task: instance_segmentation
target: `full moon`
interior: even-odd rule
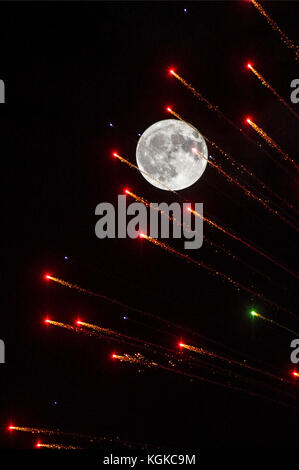
[[[207,165],[208,151],[206,143],[202,135],[191,126],[181,121],[174,119],[167,119],[155,123],[148,128],[141,136],[138,142],[136,152],[136,158],[138,167],[145,179],[155,187],[166,190],[181,190],[194,184],[202,175]],[[193,150],[194,148],[206,158],[201,157]]]

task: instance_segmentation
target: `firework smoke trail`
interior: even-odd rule
[[[269,89],[282,104],[299,120],[299,116],[293,109],[278,93],[265,79],[253,66],[252,64],[248,63],[247,68],[251,70],[253,73],[267,89]]]
[[[238,256],[233,254],[231,251],[216,243],[211,241],[203,234],[203,238],[216,252],[220,250],[227,255],[244,265],[251,270],[275,286],[284,291],[289,290],[276,283],[267,275],[254,267],[248,263]],[[126,188],[125,193],[129,195],[139,202],[140,202],[153,209],[159,212],[166,217],[171,221],[173,221],[180,226],[182,227],[184,226],[188,231],[188,226],[185,224],[178,221],[173,217],[169,216],[169,214],[164,211],[159,209],[151,203],[144,198],[135,194]]]
[[[43,448],[59,450],[77,450],[84,449],[81,447],[74,446],[70,445],[54,444],[53,444],[37,442],[35,446],[37,448]]]
[[[213,141],[205,135],[202,134],[205,140],[224,156],[227,161],[241,173],[245,173],[257,182],[264,190],[268,192],[274,197],[280,200],[280,201],[291,209],[296,211],[298,213],[297,209],[291,204],[275,192],[261,180],[251,171],[247,169],[244,165],[238,162],[230,155],[226,152]],[[199,132],[197,128],[188,122],[183,119],[180,115],[171,108],[167,107],[167,111],[175,117],[187,125],[191,127],[197,132]],[[269,202],[269,199],[264,202]]]
[[[260,249],[240,238],[240,236],[235,235],[231,232],[221,227],[216,223],[209,219],[189,209],[193,214],[198,216],[210,224],[210,225],[243,244],[248,248],[254,251],[265,258],[272,263],[279,267],[298,280],[299,276],[288,268],[283,265],[277,261],[269,255]],[[126,163],[130,166],[142,173],[140,169],[136,166],[132,164],[122,157],[116,154],[113,155],[116,156]],[[177,192],[166,186],[165,188],[175,194],[182,199],[181,195],[177,193]]]
[[[267,22],[271,27],[273,30],[279,33],[281,41],[290,49],[294,51],[297,61],[299,58],[299,47],[292,42],[286,35],[277,24],[266,12],[260,4],[255,0],[251,0],[251,2],[259,12],[261,15],[265,17]]]
[[[196,216],[201,218],[215,228],[216,228],[232,238],[238,241],[257,253],[262,256],[269,261],[279,267],[298,280],[299,276],[288,268],[283,265],[274,259],[269,255],[260,249],[249,243],[243,239],[224,228],[220,226],[211,220],[189,207],[188,210]]]
[[[201,381],[202,382],[213,385],[217,385],[223,388],[227,388],[236,391],[244,393],[265,400],[267,400],[285,407],[289,407],[299,412],[299,408],[287,402],[283,402],[256,392],[251,391],[246,388],[246,389],[226,383],[220,382],[187,371],[179,370],[173,362],[169,361],[169,367],[146,359],[141,354],[137,354],[133,356],[128,354],[120,355],[116,354],[112,354],[112,359],[120,360],[120,362],[126,362],[130,363],[134,365],[142,365],[150,368],[153,367],[169,372],[170,372],[189,378]]]
[[[268,145],[276,150],[282,155],[284,159],[288,161],[294,166],[297,171],[298,173],[299,171],[299,167],[293,159],[289,157],[289,155],[284,152],[280,147],[268,134],[249,118],[247,118],[246,121],[268,144]]]
[[[281,306],[275,302],[267,298],[262,294],[250,288],[245,286],[237,281],[233,280],[231,277],[223,273],[212,267],[207,265],[202,262],[197,261],[167,245],[151,237],[144,234],[145,233],[140,233],[140,237],[145,239],[149,241],[153,244],[162,248],[166,251],[179,257],[197,266],[198,267],[202,267],[206,269],[210,272],[229,282],[231,284],[239,291],[242,290],[254,296],[259,298],[273,307],[277,309],[285,312],[297,318],[298,318],[295,314],[284,307]]]
[[[206,157],[195,147],[192,148],[193,153],[197,154],[199,157],[204,159],[230,182],[234,184],[240,188],[247,196],[252,198],[258,202],[263,205],[263,207],[271,213],[277,216],[285,223],[295,230],[299,232],[299,228],[286,218],[282,215],[275,209],[268,205],[266,201],[262,198],[256,195],[242,184],[227,173],[218,165],[214,163]]]
[[[299,333],[295,332],[295,331],[288,328],[283,325],[280,324],[272,319],[266,317],[260,314],[253,310],[252,312],[251,310],[251,314],[253,317],[257,317],[260,318],[265,321],[278,327],[286,331],[287,331],[293,335],[294,335],[297,337],[299,337]]]

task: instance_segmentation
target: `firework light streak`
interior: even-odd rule
[[[142,354],[138,353],[137,353],[133,355],[126,354],[122,355],[116,354],[112,354],[112,359],[116,359],[120,361],[121,362],[128,362],[132,364],[136,364],[148,367],[159,367],[159,365],[153,361],[146,359]]]
[[[202,134],[205,140],[224,156],[227,161],[241,173],[245,173],[256,181],[264,190],[269,192],[273,196],[277,198],[291,209],[296,211],[296,209],[293,205],[289,203],[279,195],[270,188],[252,172],[243,165],[235,160],[232,156],[227,153],[213,141],[206,136]],[[197,128],[188,122],[183,119],[180,115],[171,108],[167,107],[167,111],[179,120],[183,122],[192,128],[197,132],[199,132]],[[260,198],[256,198],[261,202],[266,204],[270,201],[266,200],[263,200]],[[247,191],[247,189],[242,187],[243,191]],[[223,171],[219,166],[218,171]],[[208,159],[208,163],[212,164],[212,162]],[[269,208],[270,211],[273,211],[273,208]],[[238,181],[235,183],[239,185]],[[252,196],[255,198],[257,196]]]
[[[88,289],[81,288],[81,287],[75,284],[72,284],[66,281],[54,277],[49,275],[43,276],[48,279],[50,278],[59,284],[70,288],[74,289],[80,293],[85,293],[91,296],[97,297],[105,301],[109,302],[122,308],[128,310],[132,311],[147,317],[151,319],[155,319],[164,324],[168,327],[171,326],[175,328],[184,329],[184,327],[180,325],[174,323],[168,320],[157,315],[129,305],[122,302],[114,298],[106,296],[106,295],[94,292]],[[46,318],[44,323],[49,323]],[[73,330],[77,332],[76,328]]]
[[[272,263],[279,267],[285,271],[289,274],[299,280],[299,276],[288,268],[283,265],[277,261],[260,249],[256,247],[237,236],[233,234],[228,230],[221,227],[210,219],[207,218],[190,209],[189,209],[193,214],[200,217],[214,227],[236,240],[237,240],[249,248],[265,258]],[[122,157],[121,156],[121,161],[125,162],[131,167],[135,168],[141,173],[142,173],[138,167],[132,164]],[[181,198],[181,196],[175,191],[165,186],[165,188],[175,194]],[[118,154],[114,154],[115,157]],[[48,278],[52,278],[49,275]],[[119,158],[119,156],[116,157]]]
[[[206,269],[213,274],[216,275],[225,280],[235,287],[238,291],[242,290],[252,295],[261,299],[266,303],[277,309],[285,312],[297,318],[295,314],[284,307],[281,306],[275,302],[267,298],[262,294],[249,287],[245,286],[237,281],[234,280],[229,276],[221,272],[214,268],[196,260],[172,248],[168,245],[153,238],[141,232],[138,236],[147,240],[153,244],[178,257],[179,257],[190,263],[195,265]]]
[[[253,396],[276,403],[282,406],[292,408],[298,411],[298,408],[288,402],[284,402],[275,399],[250,390],[235,386],[230,383],[221,382],[183,370],[177,368],[176,364],[169,360],[169,367],[152,361],[145,358],[140,354],[135,354],[134,356],[127,354],[120,355],[115,353],[111,355],[112,360],[116,359],[122,362],[126,362],[135,365],[140,365],[152,368],[152,367],[183,376],[187,378],[197,380],[205,383],[219,386],[223,388],[227,388],[233,390]]]
[[[258,202],[263,205],[263,207],[271,213],[277,216],[284,222],[294,229],[294,230],[299,231],[298,227],[291,222],[282,215],[275,209],[268,205],[266,201],[260,197],[256,195],[237,180],[227,173],[218,165],[214,163],[206,157],[193,146],[192,151],[201,158],[203,158],[213,167],[226,178],[229,182],[234,184],[242,190],[245,194]]]
[[[96,336],[101,338],[105,335],[107,335],[115,340],[119,342],[126,342],[127,344],[136,345],[135,343],[138,343],[138,347],[140,347],[140,343],[145,349],[153,347],[157,349],[169,352],[167,348],[146,341],[138,338],[129,336],[116,331],[101,327],[97,325],[92,324],[80,321],[76,321],[76,325],[82,326],[92,331]]]
[[[295,332],[295,331],[288,328],[283,325],[280,324],[272,319],[266,317],[253,310],[251,312],[251,316],[254,317],[261,318],[261,319],[286,331],[287,331],[293,335],[294,335],[297,337],[299,337],[299,333]]]
[[[204,356],[208,356],[225,362],[229,364],[233,364],[238,366],[242,368],[245,368],[252,371],[276,380],[280,382],[292,383],[284,378],[267,371],[258,368],[250,365],[243,359],[243,362],[237,361],[231,358],[225,357],[201,347],[197,347],[187,344],[180,342],[179,347]]]
[[[8,430],[11,431],[17,431],[29,433],[36,435],[59,436],[59,437],[75,439],[82,440],[86,440],[92,443],[95,442],[103,442],[116,443],[131,448],[146,448],[149,446],[146,444],[139,443],[135,443],[128,441],[122,440],[117,437],[114,438],[106,436],[94,436],[82,434],[81,433],[65,432],[58,429],[52,430],[47,429],[43,428],[25,427],[9,425]]]
[[[204,235],[203,236],[204,241],[210,245],[214,249],[216,253],[220,250],[221,251],[232,258],[234,260],[239,262],[263,278],[277,287],[281,289],[281,286],[276,284],[269,276],[249,264],[241,258],[222,246],[210,240]],[[169,214],[164,211],[159,209],[151,203],[144,198],[135,194],[131,191],[125,188],[125,193],[129,195],[139,202],[140,202],[153,209],[159,212],[164,216],[168,218],[170,221],[174,221],[178,226],[184,226],[188,231],[188,227],[186,224],[178,222],[174,217],[169,216]]]
[[[265,79],[253,66],[252,64],[248,63],[247,68],[251,70],[253,73],[267,89],[269,89],[282,104],[299,120],[299,116],[292,108],[278,93]]]
[[[179,81],[188,89],[192,92],[192,93],[199,101],[203,102],[207,105],[208,109],[215,112],[219,118],[220,118],[224,119],[227,123],[233,127],[248,139],[260,148],[261,148],[261,146],[248,136],[244,133],[243,129],[239,127],[229,118],[222,112],[219,110],[218,106],[214,105],[210,102],[200,93],[194,88],[185,80],[180,76],[172,69],[168,72],[173,76]],[[166,109],[170,112],[170,108]]]
[[[240,236],[235,235],[231,232],[221,227],[210,219],[201,215],[189,208],[190,212],[199,217],[200,217],[212,226],[216,228],[232,238],[238,241],[257,253],[265,258],[269,261],[285,271],[289,274],[299,280],[299,276],[288,268],[283,265],[277,261],[260,249],[240,238]],[[129,164],[128,165],[134,168],[141,172],[138,167],[132,164],[122,157],[120,158]],[[175,191],[169,188],[166,189],[177,195],[181,198],[181,196]],[[49,275],[48,278],[52,278]]]
[[[299,276],[288,268],[283,265],[274,259],[269,255],[260,249],[254,246],[243,239],[224,228],[220,226],[211,220],[189,207],[187,210],[194,214],[196,216],[201,218],[215,228],[216,228],[237,241],[238,241],[243,244],[250,249],[254,251],[272,263],[289,273],[289,274],[299,280]]]
[[[133,164],[126,159],[115,152],[114,151],[113,156],[118,159],[123,163],[127,164],[129,167],[134,169],[141,173],[142,175],[146,175],[146,176],[154,181],[160,185],[164,187],[164,189],[165,189],[174,193],[174,194],[178,194],[177,192],[171,189],[167,186],[163,184],[164,183],[157,179],[156,179],[151,175],[147,173],[143,170],[141,170],[138,166]]]
[[[79,450],[83,448],[81,447],[80,447],[69,445],[56,444],[42,443],[38,441],[35,446],[37,448],[43,448],[59,450]]]
[[[47,324],[51,324],[61,328],[64,328],[70,331],[75,332],[77,331],[76,328],[71,325],[66,324],[59,322],[51,320],[47,318],[43,321]]]
[[[262,16],[264,16],[267,22],[271,27],[273,30],[279,33],[281,41],[290,49],[294,51],[296,56],[297,61],[299,58],[299,47],[292,42],[286,35],[277,24],[267,13],[259,3],[255,0],[250,0],[251,2],[259,12]]]
[[[282,155],[284,159],[288,161],[294,166],[297,171],[298,173],[299,171],[299,167],[293,159],[289,157],[289,155],[285,153],[277,143],[262,129],[254,122],[253,122],[251,118],[247,118],[246,121],[268,144],[269,146],[273,148]]]

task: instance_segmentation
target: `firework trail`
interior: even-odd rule
[[[256,247],[252,244],[246,241],[239,236],[235,235],[227,229],[223,228],[216,223],[206,217],[203,216],[194,211],[189,208],[190,212],[200,217],[212,226],[216,228],[232,238],[238,241],[243,244],[248,248],[254,251],[272,263],[279,267],[298,280],[299,276],[288,268],[277,261],[269,255],[260,249]],[[132,164],[122,157],[121,156],[121,160],[127,164],[142,173],[138,167]],[[165,186],[165,188],[175,194],[182,199],[182,196],[175,191],[170,188]]]
[[[56,444],[42,443],[38,441],[35,446],[37,448],[43,448],[59,450],[79,450],[84,448],[80,447],[69,445]]]
[[[206,338],[195,331],[170,321],[155,314],[124,304],[116,299],[105,296],[101,294],[96,293],[87,289],[79,288],[78,290],[78,286],[59,279],[59,284],[72,288],[74,286],[77,291],[81,293],[87,293],[94,296],[122,307],[128,310],[138,313],[151,319],[157,320],[167,326],[167,328],[171,327],[175,329],[184,331],[188,334],[196,337],[202,340],[207,341],[207,340],[222,347],[227,347],[217,341]],[[150,348],[154,347],[164,352],[173,352],[167,348],[147,342],[134,338],[135,343],[143,344],[143,346]],[[53,324],[61,327],[76,333],[83,333],[80,329],[58,322],[53,322]],[[236,353],[240,354],[233,349],[229,348],[230,352]],[[176,337],[174,334],[170,334],[168,330],[166,330],[166,334]],[[95,334],[98,336],[95,331],[91,331],[90,336]],[[26,432],[31,432],[32,428],[26,428]],[[46,318],[45,323],[49,323]],[[11,427],[11,429],[15,429],[15,427]],[[48,279],[47,275],[44,277]],[[249,359],[254,360],[253,357]],[[23,428],[18,430],[25,430]]]
[[[80,293],[84,293],[91,296],[96,297],[116,305],[124,309],[132,311],[140,314],[150,318],[158,320],[168,326],[172,326],[176,328],[183,328],[183,327],[175,324],[170,321],[163,318],[159,316],[135,307],[130,306],[122,302],[117,299],[92,291],[88,289],[82,288],[76,284],[73,284],[58,278],[52,276],[47,274],[43,277],[48,280],[52,280],[57,283],[61,285],[75,290]],[[76,331],[76,329],[73,330]]]
[[[76,332],[77,330],[74,326],[70,325],[55,321],[51,320],[47,318],[43,321],[47,324],[51,324],[61,328],[63,328],[73,332]]]
[[[139,443],[135,443],[119,439],[119,437],[112,438],[107,436],[94,436],[82,434],[81,433],[65,432],[58,429],[51,429],[28,427],[23,427],[19,426],[9,425],[8,428],[8,432],[17,431],[40,435],[54,436],[58,436],[64,438],[72,438],[80,440],[86,440],[90,442],[105,442],[113,444],[117,443],[130,448],[143,448],[154,447],[147,444]]]
[[[282,104],[299,120],[299,116],[293,109],[278,93],[265,79],[253,66],[252,64],[248,63],[247,68],[251,70],[253,73],[267,89],[269,89]]]
[[[299,337],[299,333],[295,332],[295,331],[288,328],[283,325],[280,324],[272,319],[266,317],[260,314],[253,310],[252,312],[251,310],[251,314],[253,317],[257,317],[260,318],[265,321],[274,325],[286,331],[287,331],[293,335],[294,335],[297,337]]]
[[[252,371],[276,380],[280,382],[291,383],[290,381],[284,378],[271,373],[267,371],[250,365],[244,360],[242,362],[223,356],[208,350],[202,347],[197,347],[181,342],[179,344],[179,348],[183,348],[200,355],[211,357],[214,359],[218,359],[225,362],[229,364],[233,364],[239,366],[239,367],[248,369]]]
[[[218,106],[214,105],[210,102],[200,93],[194,88],[185,80],[181,77],[172,69],[169,72],[183,84],[186,88],[190,90],[195,97],[200,101],[204,102],[210,110],[216,112],[217,116],[225,121],[236,130],[242,134],[249,141],[258,147],[261,151],[265,152],[264,151],[261,145],[244,132],[244,130],[238,126],[229,118],[225,114],[219,110]]]
[[[255,0],[251,0],[251,2],[259,12],[262,16],[264,16],[267,22],[271,27],[273,30],[279,33],[281,41],[290,49],[294,51],[297,61],[299,58],[299,47],[292,42],[286,35],[277,24],[266,12],[259,3]]]
[[[112,330],[77,320],[75,324],[91,329],[97,337],[103,337],[103,333],[109,336],[111,335],[117,338],[118,341],[128,345],[141,347],[156,353],[162,354],[164,358],[171,357],[169,354],[173,355],[173,350],[166,347],[137,338],[134,338]],[[187,349],[192,352],[224,361],[230,364],[234,364],[246,368],[264,375],[273,378],[282,382],[289,383],[287,380],[263,370],[250,366],[243,359],[243,362],[237,361],[220,355],[206,349],[207,348],[193,346],[180,342],[178,347]],[[120,360],[122,362],[128,362],[142,365],[148,367],[160,367],[156,362],[147,360],[139,352],[133,355],[123,354],[125,355],[112,354],[112,358]],[[46,320],[45,322],[70,330],[77,333],[82,333],[82,331],[74,328],[69,325],[63,323]],[[28,432],[32,432],[31,428],[21,428],[11,427],[10,429],[20,430]]]
[[[136,342],[139,348],[141,344],[141,346],[146,349],[154,347],[159,350],[163,350],[163,352],[170,352],[169,349],[144,340],[140,339],[136,337],[132,337],[116,331],[101,327],[100,326],[84,322],[78,320],[76,323],[77,325],[82,326],[92,331],[96,336],[101,338],[106,335],[114,339],[119,342],[124,342],[131,345],[136,346]]]
[[[123,163],[127,164],[130,167],[136,170],[142,174],[146,176],[154,181],[164,187],[164,189],[169,190],[170,190],[167,186],[163,184],[164,183],[157,179],[156,179],[151,175],[142,170],[137,166],[133,164],[126,159],[115,152],[114,151],[113,156],[118,159]],[[171,190],[174,194],[178,194],[176,191],[172,190]]]
[[[295,317],[295,318],[299,318],[295,314],[284,307],[281,306],[275,302],[267,298],[262,294],[234,280],[229,276],[206,264],[202,262],[197,261],[167,245],[151,237],[144,234],[145,233],[140,233],[140,237],[145,239],[168,252],[177,256],[197,266],[198,267],[202,267],[206,269],[210,272],[216,275],[225,280],[234,286],[238,291],[242,290],[252,295],[261,299],[266,303],[270,305]]]
[[[299,173],[299,167],[293,159],[289,157],[289,155],[284,152],[280,147],[268,134],[249,118],[247,118],[246,121],[268,144],[269,146],[273,148],[281,154],[285,160],[289,161],[295,168]]]
[[[289,208],[298,212],[296,208],[278,194],[276,193],[253,173],[253,172],[249,170],[242,164],[238,162],[230,155],[226,152],[220,147],[212,140],[205,135],[202,134],[205,140],[213,147],[224,156],[227,161],[242,174],[246,174],[256,181],[263,189],[268,192],[274,197],[280,200],[284,204],[289,207]],[[166,107],[167,111],[175,117],[187,125],[191,127],[198,133],[198,129],[191,124],[186,121],[176,112],[172,108]],[[266,204],[270,200],[265,200]]]
[[[268,205],[266,201],[262,198],[256,195],[242,184],[227,173],[218,165],[214,163],[206,157],[193,146],[192,151],[201,158],[203,158],[213,167],[226,178],[229,182],[234,184],[242,190],[245,194],[258,202],[263,205],[263,207],[271,213],[277,216],[285,223],[295,230],[299,232],[299,228],[287,219],[282,215],[275,209]]]
[[[218,244],[209,240],[203,233],[203,238],[216,252],[221,251],[232,258],[234,260],[239,262],[244,265],[252,271],[260,276],[272,284],[277,288],[281,289],[284,291],[288,289],[274,282],[271,277],[262,272],[251,265],[238,256],[234,254],[229,250]],[[159,212],[164,216],[168,218],[170,221],[174,221],[178,226],[184,226],[188,231],[188,227],[185,223],[181,223],[164,211],[155,206],[144,198],[135,194],[126,188],[125,193],[129,195],[139,202],[140,202],[153,209]]]
[[[141,354],[137,354],[133,356],[128,354],[120,355],[116,354],[112,354],[112,359],[120,360],[120,362],[126,362],[130,363],[134,365],[140,365],[151,368],[153,367],[159,369],[170,372],[192,379],[204,382],[208,384],[215,385],[225,388],[227,388],[266,400],[268,400],[279,405],[289,407],[299,411],[299,407],[298,409],[297,406],[293,405],[288,402],[283,402],[267,396],[260,393],[256,392],[233,385],[229,381],[229,383],[220,382],[208,378],[203,376],[179,369],[177,367],[175,363],[169,360],[169,366],[166,366],[159,363],[154,362],[145,358]]]
[[[136,364],[141,365],[147,367],[159,367],[159,364],[154,362],[154,361],[146,359],[142,354],[138,353],[132,355],[127,354],[121,355],[116,354],[112,354],[112,359],[116,359],[120,361],[121,362],[128,362],[132,364]]]
[[[238,241],[250,249],[254,251],[272,263],[279,267],[298,280],[299,276],[288,268],[283,265],[277,261],[269,255],[260,249],[253,245],[249,243],[243,239],[224,228],[220,226],[211,220],[189,207],[188,210],[196,216],[201,218],[215,228],[216,228],[232,238]]]

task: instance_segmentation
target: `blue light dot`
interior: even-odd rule
[[[185,14],[187,11],[186,7],[184,10]]]
[[[128,318],[125,316],[123,316],[123,319],[126,320]]]
[[[109,123],[110,128],[111,127],[114,127],[112,123]]]
[[[69,259],[68,256],[64,256],[64,259],[67,260]]]

